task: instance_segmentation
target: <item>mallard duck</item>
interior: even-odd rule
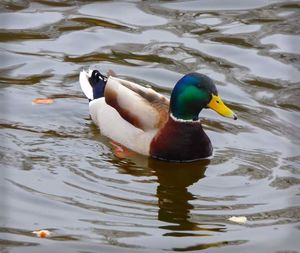
[[[111,75],[105,76],[101,74],[98,70],[83,71],[80,74],[79,79],[82,90],[89,100],[89,109],[92,120],[100,129],[101,133],[116,142],[140,154],[167,161],[188,162],[197,160],[211,156],[213,149],[210,140],[204,131],[199,118],[199,114],[203,108],[209,108],[226,117],[237,119],[235,113],[226,106],[221,99],[214,83],[209,77],[203,74],[195,73],[190,73],[183,76],[176,84],[171,94],[170,100],[152,89],[144,87],[133,82],[121,79]]]

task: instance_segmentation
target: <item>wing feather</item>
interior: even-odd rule
[[[169,106],[169,101],[167,98],[150,88],[143,87],[135,83],[124,80],[110,76],[108,79],[105,90],[105,94],[104,94],[106,103],[108,104],[117,110],[123,119],[124,119],[136,127],[141,129],[145,131],[161,127],[165,123],[167,119]]]

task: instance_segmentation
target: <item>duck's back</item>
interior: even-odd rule
[[[168,116],[169,102],[167,98],[156,92],[152,89],[143,87],[132,82],[113,77],[109,77],[106,86],[104,95],[106,103],[111,106],[118,111],[122,118],[130,123],[136,127],[141,129],[147,131],[159,128],[164,124]]]

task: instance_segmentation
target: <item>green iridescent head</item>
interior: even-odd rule
[[[200,111],[204,108],[210,108],[214,110],[223,116],[232,118],[236,119],[235,114],[224,104],[219,96],[215,85],[212,80],[207,76],[202,74],[196,73],[190,73],[181,78],[176,84],[173,90],[171,95],[170,106],[170,112],[174,116],[179,119],[186,120],[198,120],[199,115]]]

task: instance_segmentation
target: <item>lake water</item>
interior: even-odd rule
[[[300,112],[300,68],[299,1],[260,0],[246,1],[231,0],[189,1],[97,1],[3,0],[1,4],[0,25],[1,60],[0,65],[1,99],[1,153],[0,252],[117,252],[123,253],[152,252],[254,252],[291,253],[300,252],[300,190]],[[88,102],[79,88],[78,75],[81,69],[96,68],[105,73],[111,68],[121,77],[149,86],[167,96],[178,79],[186,73],[196,71],[210,76],[215,82],[222,97],[240,118],[235,121],[218,116],[215,112],[207,110],[201,112],[202,123],[214,146],[214,157],[196,163],[180,164],[160,162],[134,154],[124,158],[115,154],[112,142],[102,136],[89,117]],[[48,238],[42,239],[35,236],[31,231],[45,229],[52,232]],[[227,220],[232,216],[246,216],[248,220],[244,225]],[[50,98],[55,101],[50,104],[32,104],[35,98]]]

